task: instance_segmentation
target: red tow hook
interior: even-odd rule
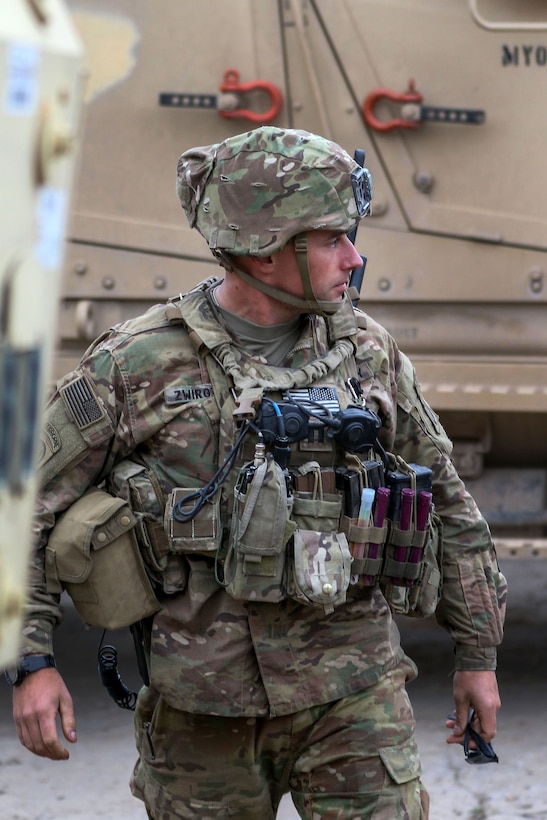
[[[378,88],[369,93],[365,99],[362,108],[362,113],[366,124],[373,129],[380,132],[388,132],[398,128],[415,129],[419,124],[419,120],[415,121],[401,118],[396,118],[384,121],[377,118],[373,110],[380,99],[388,99],[394,102],[402,104],[409,103],[420,104],[423,98],[421,94],[415,90],[414,82],[410,79],[408,88],[406,92],[397,92],[387,88]]]
[[[481,125],[485,122],[486,116],[484,110],[431,106],[421,105],[423,97],[416,89],[413,80],[409,80],[407,91],[401,93],[385,88],[378,88],[367,95],[362,107],[362,112],[365,123],[371,128],[380,132],[388,132],[398,128],[415,129],[425,122],[451,124]],[[374,113],[375,106],[380,99],[386,99],[403,105],[402,117],[385,120],[379,120]]]
[[[266,80],[258,80],[245,83],[239,83],[239,72],[235,69],[229,69],[224,72],[223,82],[220,86],[220,91],[226,93],[243,94],[257,90],[263,91],[270,97],[271,105],[269,109],[262,113],[254,112],[249,109],[239,108],[232,110],[219,110],[220,115],[225,118],[243,118],[255,123],[269,123],[279,114],[283,104],[283,97],[278,87]]]

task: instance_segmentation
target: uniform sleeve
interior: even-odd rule
[[[456,645],[456,668],[468,670],[496,669],[496,647],[502,641],[506,596],[506,581],[499,568],[488,525],[458,474],[451,459],[452,446],[437,416],[424,399],[412,365],[406,356],[399,354],[401,358],[397,365],[396,392],[397,414],[394,448],[406,461],[426,465],[433,470],[433,499],[443,526],[443,550],[442,563],[443,577],[442,596],[436,614],[439,624],[449,632]]]
[[[87,356],[78,368],[60,381],[47,406],[42,432],[39,469],[41,490],[38,495],[34,525],[34,547],[29,574],[29,588],[20,654],[51,654],[53,650],[52,633],[62,618],[59,595],[48,592],[45,577],[45,549],[50,531],[54,526],[57,515],[67,508],[106,473],[120,451],[125,447],[123,427],[123,395],[116,396],[114,385],[120,383],[122,379],[116,379],[115,366],[108,352],[98,351]]]

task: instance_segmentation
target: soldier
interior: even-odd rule
[[[453,467],[450,444],[436,415],[423,398],[411,364],[384,329],[352,304],[347,280],[362,260],[347,236],[370,210],[371,178],[339,145],[306,132],[265,126],[214,145],[185,151],[177,167],[177,191],[190,225],[200,232],[226,272],[106,333],[89,348],[77,369],[60,382],[51,401],[45,427],[37,547],[18,679],[14,688],[14,714],[20,741],[32,752],[55,760],[69,757],[56,732],[56,714],[69,743],[77,739],[71,698],[53,661],[52,631],[61,619],[59,593],[66,578],[60,530],[69,531],[69,555],[86,536],[97,547],[93,570],[99,609],[95,622],[109,624],[108,607],[139,586],[132,620],[142,619],[149,681],[139,694],[134,722],[139,756],[130,785],[152,818],[274,818],[282,795],[289,791],[303,818],[427,818],[429,797],[421,782],[413,714],[404,684],[416,676],[416,667],[403,651],[391,609],[433,612],[455,641],[454,720],[447,721],[449,743],[462,743],[470,708],[475,710],[474,728],[487,743],[494,737],[500,701],[496,681],[496,648],[502,639],[505,587],[487,525]],[[375,519],[385,476],[409,472],[412,504],[418,501],[418,469],[431,470],[433,502],[426,525],[411,516],[405,527],[393,512]],[[124,563],[114,568],[117,595],[100,593],[107,566],[129,526],[147,574],[133,587]],[[356,508],[373,488],[374,508],[364,518]],[[94,614],[88,586],[79,611]],[[423,553],[417,564],[410,556],[415,546]]]

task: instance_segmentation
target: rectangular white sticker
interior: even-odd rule
[[[57,269],[62,263],[63,253],[66,211],[66,195],[63,190],[49,187],[44,187],[38,190],[36,208],[37,231],[38,235],[36,249],[36,255],[40,263],[47,269]]]
[[[31,45],[18,43],[10,45],[6,52],[6,82],[4,92],[4,106],[7,114],[15,116],[29,116],[33,114],[36,108],[38,97],[38,68],[40,60],[40,54],[38,49]]]

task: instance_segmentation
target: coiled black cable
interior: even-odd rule
[[[129,710],[134,711],[137,699],[137,693],[128,689],[122,680],[118,670],[117,655],[117,649],[109,644],[99,648],[98,657],[98,670],[100,679],[102,684],[106,689],[108,693],[119,707]]]

